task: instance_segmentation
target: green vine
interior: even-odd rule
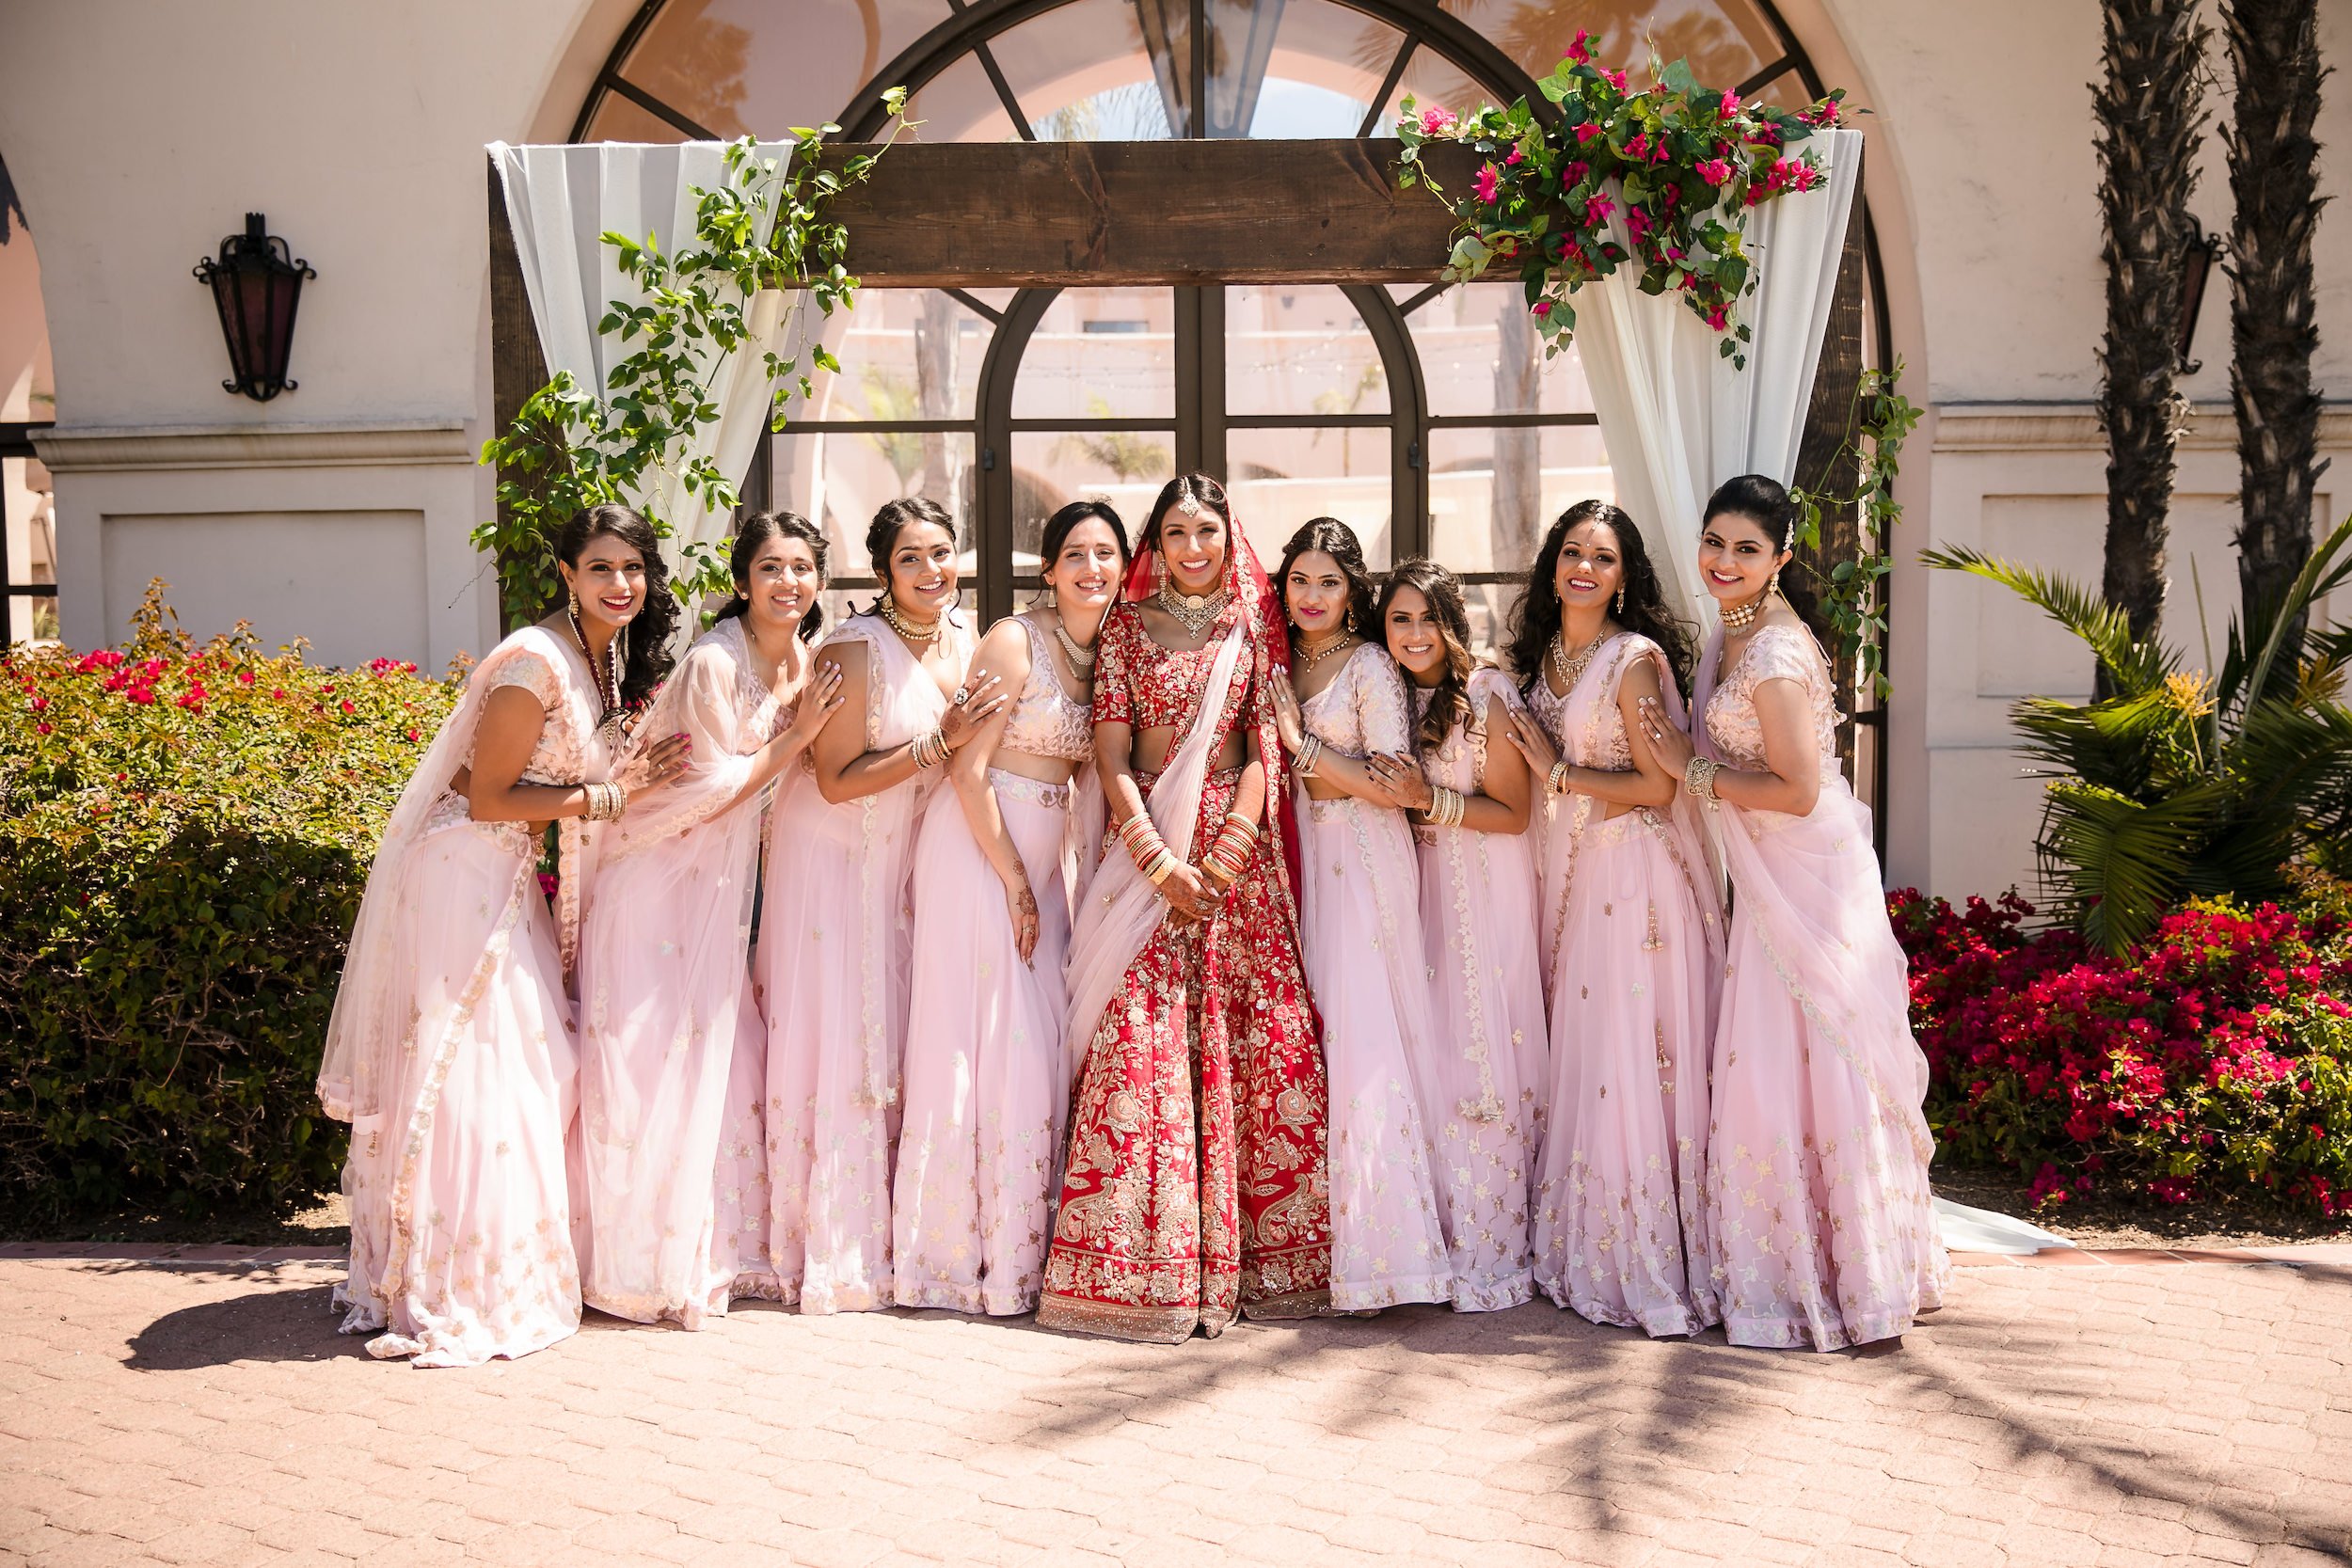
[[[678,521],[660,515],[655,499],[662,477],[677,479],[686,494],[714,515],[739,504],[738,486],[709,457],[683,457],[697,432],[721,417],[710,387],[725,357],[748,338],[747,304],[762,289],[803,290],[826,315],[852,302],[859,280],[846,271],[847,229],[825,215],[834,198],[869,176],[879,152],[861,152],[834,165],[819,164],[824,138],[839,126],[793,130],[793,145],[782,160],[761,156],[750,135],[727,146],[721,186],[691,189],[698,204],[691,240],[666,253],[654,234],[640,240],[608,230],[601,237],[642,298],[612,301],[598,325],[599,335],[641,345],[612,367],[603,389],[586,389],[563,371],[529,398],[504,432],[485,443],[481,461],[499,468],[499,516],[475,528],[470,540],[498,562],[503,608],[511,623],[536,619],[558,594],[554,542],[564,523],[580,508],[606,502],[632,505],[667,539]],[[672,589],[687,606],[727,586],[724,542],[685,545]],[[841,370],[819,341],[806,356],[764,354],[771,393],[793,383],[807,396],[812,369]],[[893,89],[884,100],[894,118],[903,109],[904,90]],[[783,430],[786,417],[778,401],[771,428]]]
[[[1890,694],[1891,685],[1884,672],[1884,646],[1887,623],[1882,583],[1892,568],[1886,543],[1902,511],[1893,493],[1903,442],[1919,421],[1921,411],[1897,388],[1903,366],[1899,356],[1890,371],[1865,370],[1858,384],[1848,436],[1826,467],[1834,474],[1850,452],[1859,460],[1855,488],[1845,494],[1792,487],[1790,495],[1799,509],[1794,542],[1819,552],[1824,511],[1852,507],[1856,513],[1858,546],[1855,559],[1836,562],[1826,574],[1813,573],[1821,610],[1844,655],[1853,659],[1857,690],[1866,681],[1882,700]]]

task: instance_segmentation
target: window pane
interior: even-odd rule
[[[909,434],[788,431],[772,437],[771,505],[804,515],[820,524],[829,541],[829,568],[835,583],[870,580],[871,570],[864,541],[867,524],[883,502],[905,496],[926,495],[946,506],[957,519],[960,538],[970,546],[975,436],[967,433]]]
[[[1436,429],[1428,433],[1431,553],[1438,562],[1458,572],[1523,572],[1550,521],[1574,502],[1590,498],[1614,500],[1613,480],[1597,426],[1556,426]]]
[[[1350,299],[1335,285],[1229,286],[1225,293],[1228,410],[1233,414],[1335,415],[1381,414],[1390,410],[1389,391],[1377,346]]]
[[[678,144],[686,139],[684,132],[617,93],[608,92],[591,120],[585,140],[628,143]]]
[[[1663,62],[1685,57],[1702,85],[1730,88],[1787,52],[1774,28],[1755,0],[1580,0],[1569,6],[1555,0],[1504,0],[1490,9],[1482,6],[1476,20],[1480,31],[1537,79],[1551,73],[1580,29],[1588,30],[1599,40],[1598,59],[1647,79],[1646,65],[1653,50]]]
[[[1132,537],[1139,529],[1158,490],[1173,476],[1173,432],[1165,430],[1143,432],[1022,432],[1012,435],[1014,568],[1018,577],[1032,577],[1040,570],[1039,551],[1045,521],[1061,506],[1078,499],[1102,499],[1118,511]]]
[[[1171,122],[1182,119],[1182,103],[1169,96],[1176,78],[1162,76],[1153,66],[1168,57],[1163,49],[1147,50],[1143,23],[1132,0],[1075,0],[1020,24],[993,40],[989,48],[1040,140],[1158,140],[1172,135]],[[1162,8],[1170,10],[1179,39],[1177,60],[1184,57],[1181,41],[1186,6]]]
[[[751,133],[774,140],[794,125],[812,126],[837,117],[853,93],[918,37],[952,14],[946,0],[861,0],[855,5],[803,5],[779,8],[771,0],[669,0],[620,69],[621,75],[726,138]]]
[[[927,142],[999,142],[1017,139],[1017,132],[976,55],[964,55],[910,97],[905,118],[922,123],[911,134]]]
[[[1269,573],[1274,570],[1287,540],[1303,523],[1319,516],[1335,516],[1354,529],[1374,570],[1385,570],[1391,560],[1391,433],[1387,428],[1327,427],[1318,429],[1235,430],[1228,432],[1228,484],[1239,519]]]
[[[1219,4],[1212,10],[1213,40],[1212,123],[1245,125],[1254,138],[1354,137],[1405,38],[1398,30],[1327,0],[1288,0],[1287,4],[1268,5]],[[1262,65],[1254,65],[1269,15],[1279,18]],[[1255,81],[1255,104],[1245,104],[1244,96]],[[1244,67],[1263,72],[1258,76],[1245,75]]]
[[[1011,409],[1014,418],[1064,420],[1107,418],[1174,419],[1174,365],[1173,294],[1167,289],[1075,289],[1063,291],[1052,302],[1027,345],[1017,374]]]
[[[1483,103],[1498,102],[1502,95],[1483,87],[1427,47],[1417,47],[1374,129],[1375,136],[1393,136],[1393,126],[1402,110],[1403,99],[1413,97],[1417,115],[1434,106],[1448,108],[1457,115],[1467,115]]]
[[[1574,345],[1547,361],[1518,282],[1484,282],[1454,286],[1405,318],[1419,356],[1432,415],[1480,417],[1498,413],[1585,413],[1594,408],[1579,354]]]
[[[943,291],[860,290],[852,308],[827,317],[813,309],[804,312],[798,326],[817,332],[845,369],[840,376],[818,369],[811,373],[812,395],[804,399],[790,390],[785,405],[789,420],[884,420],[976,418],[977,380],[994,330],[991,323]],[[792,348],[806,368],[813,362],[798,332]]]

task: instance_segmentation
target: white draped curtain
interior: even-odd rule
[[[1747,214],[1746,241],[1756,286],[1738,306],[1753,333],[1744,371],[1719,355],[1720,338],[1676,295],[1644,295],[1631,267],[1581,288],[1574,293],[1577,341],[1623,507],[1647,533],[1671,600],[1704,629],[1713,625],[1714,604],[1695,577],[1694,559],[1703,505],[1717,483],[1749,471],[1792,483],[1861,166],[1862,133],[1833,128],[1804,143],[1818,153],[1825,177],[1811,192],[1785,194]]]
[[[489,145],[501,177],[532,316],[549,372],[568,372],[581,388],[602,393],[612,366],[644,345],[600,336],[596,327],[612,301],[642,301],[643,294],[619,270],[615,252],[599,238],[611,230],[641,240],[651,234],[667,255],[694,243],[698,189],[716,189],[724,182],[723,142],[691,142],[675,145],[598,144],[562,146]],[[786,354],[803,293],[768,290],[748,301],[723,278],[713,291],[743,306],[750,333],[731,353],[704,343],[704,383],[720,413],[668,469],[649,473],[646,492],[629,499],[667,519],[674,532],[664,547],[674,569],[685,542],[716,542],[728,531],[729,516],[709,511],[685,490],[682,475],[696,458],[707,457],[739,487],[771,414],[766,354]],[[783,166],[792,144],[761,144],[757,154]]]

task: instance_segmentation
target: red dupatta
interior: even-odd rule
[[[1225,518],[1228,533],[1225,586],[1233,595],[1215,625],[1212,642],[1237,623],[1245,627],[1252,671],[1249,705],[1242,719],[1243,725],[1256,734],[1266,774],[1266,809],[1281,838],[1283,865],[1295,918],[1302,859],[1295,809],[1282,782],[1284,754],[1275,719],[1270,679],[1273,669],[1289,672],[1291,661],[1286,611],[1245,533],[1230,512]],[[1155,597],[1168,579],[1155,527],[1138,543],[1122,591],[1122,599],[1138,605]]]

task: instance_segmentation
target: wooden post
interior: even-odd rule
[[[517,250],[507,213],[502,182],[495,160],[486,160],[488,174],[489,282],[491,309],[494,433],[503,435],[529,398],[546,384],[549,376],[531,309]],[[501,594],[501,615],[509,631],[518,623],[509,624]],[[508,520],[509,508],[500,507],[501,523]]]
[[[1851,493],[1858,483],[1859,454],[1848,445],[1854,434],[1855,399],[1864,367],[1864,283],[1866,268],[1863,207],[1858,191],[1850,216],[1824,341],[1808,405],[1796,469],[1795,484],[1807,490]],[[1823,508],[1819,549],[1799,548],[1792,571],[1816,574],[1822,581],[1838,562],[1857,560],[1860,550],[1858,514],[1854,506]],[[1851,717],[1855,711],[1855,659],[1841,650],[1833,650],[1837,708]],[[1838,731],[1839,749],[1851,774],[1855,758],[1854,722],[1849,716]]]

